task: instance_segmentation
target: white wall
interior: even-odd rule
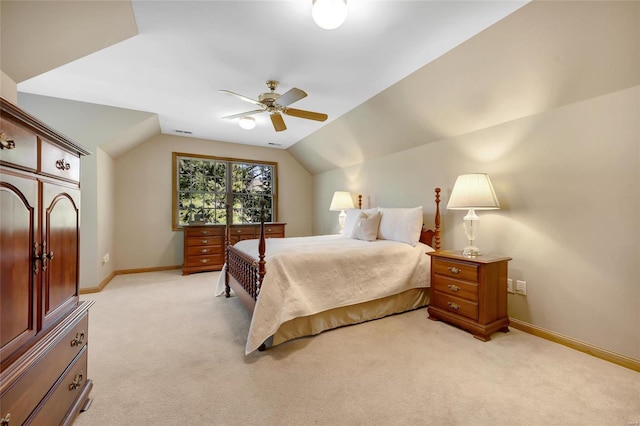
[[[433,187],[442,187],[443,249],[462,248],[466,242],[462,226],[463,212],[445,210],[456,175],[473,172],[487,172],[491,178],[502,207],[500,211],[480,212],[481,228],[477,243],[482,251],[513,256],[509,269],[509,277],[527,281],[527,296],[509,295],[509,315],[538,326],[640,360],[640,317],[638,313],[640,264],[640,123],[640,87],[632,88],[454,138],[441,141],[346,168],[314,175],[315,233],[331,232],[335,227],[336,215],[319,206],[328,206],[333,189],[344,188],[369,197],[372,206],[424,206],[426,224],[433,227]]]
[[[182,265],[183,254],[183,231],[173,231],[172,222],[172,153],[177,152],[245,159],[278,162],[278,220],[287,223],[286,236],[302,236],[311,234],[312,177],[287,151],[167,135],[157,135],[118,158],[115,163],[115,208],[115,249],[114,268],[119,270],[174,266]]]
[[[97,250],[98,272],[98,282],[100,283],[109,277],[114,270],[113,266],[112,251],[114,247],[115,223],[115,196],[116,192],[115,183],[115,161],[106,153],[101,148],[97,148],[95,154],[97,162],[97,224]],[[109,256],[109,261],[105,263],[103,257],[108,254]]]
[[[484,252],[510,255],[509,277],[527,281],[527,296],[509,295],[508,315],[539,327],[640,361],[640,287],[637,280],[640,275],[640,2],[570,2],[533,2],[294,146],[291,152],[303,163],[314,154],[329,158],[337,152],[324,153],[323,147],[344,140],[348,146],[347,153],[359,151],[361,160],[340,159],[351,163],[332,170],[321,170],[314,175],[314,234],[334,231],[336,215],[326,210],[334,190],[344,189],[363,194],[375,205],[390,207],[424,205],[426,222],[433,223],[432,189],[442,187],[443,227],[443,249],[462,248],[466,242],[462,228],[463,211],[446,211],[446,204],[457,174],[483,172],[490,174],[503,209],[479,213],[482,225],[477,243]],[[424,136],[424,144],[395,154],[381,153],[377,146],[397,143],[389,134],[415,141]],[[379,134],[363,125],[386,127]]]

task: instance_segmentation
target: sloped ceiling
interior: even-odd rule
[[[313,174],[353,165],[425,144],[476,131],[554,108],[638,85],[640,81],[640,66],[637,52],[630,54],[628,45],[631,39],[640,50],[640,2],[578,1],[540,2],[530,3],[414,73],[383,91],[368,101],[294,145],[288,151]],[[560,22],[556,16],[569,16]],[[625,64],[613,68],[610,64]]]
[[[1,52],[0,61],[3,70],[14,82],[19,83],[102,49],[120,42],[138,34],[137,26],[130,2],[126,1],[10,1],[2,0],[0,10],[0,30]]]

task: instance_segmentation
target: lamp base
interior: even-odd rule
[[[470,245],[463,249],[462,254],[463,256],[472,257],[478,256],[482,254],[480,253],[479,249],[476,246]]]

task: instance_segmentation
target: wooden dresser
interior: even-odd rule
[[[196,272],[221,270],[225,261],[225,239],[226,227],[222,225],[192,225],[184,227],[184,252],[182,272],[184,276]],[[230,244],[232,245],[241,240],[260,238],[260,224],[240,224],[230,226]],[[285,238],[285,223],[265,223],[265,238]]]
[[[427,253],[431,256],[431,300],[428,308],[429,318],[433,320],[441,320],[455,325],[472,333],[475,338],[484,341],[490,340],[490,335],[498,330],[508,332],[509,319],[507,313],[507,290],[508,262],[512,258],[492,255],[484,255],[473,257],[462,256],[461,251],[440,251]]]
[[[0,424],[70,424],[80,411],[88,408],[92,383],[87,374],[88,311],[93,302],[80,302],[78,295],[79,284],[80,210],[80,156],[91,153],[4,99],[0,98],[0,360]]]

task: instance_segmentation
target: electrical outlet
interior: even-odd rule
[[[516,293],[518,294],[525,295],[527,294],[526,289],[526,281],[517,280],[516,283]]]
[[[513,280],[509,278],[508,280],[507,278],[507,292],[510,293],[514,293],[513,282]]]
[[[110,258],[110,257],[109,253],[108,253],[103,256],[103,262],[101,263],[105,264],[109,262]]]

